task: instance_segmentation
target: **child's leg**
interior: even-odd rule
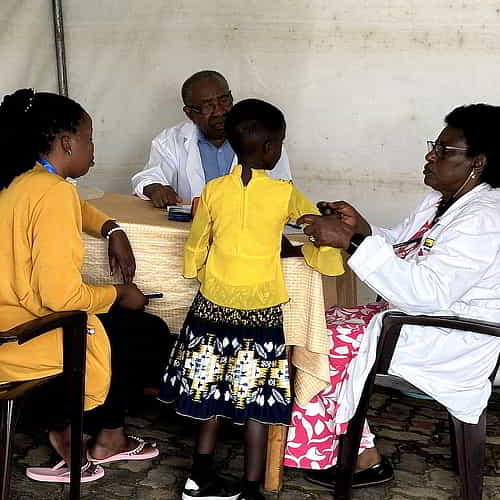
[[[236,500],[240,497],[239,488],[235,485],[231,485],[218,476],[213,470],[213,463],[216,444],[220,421],[216,417],[201,423],[199,429],[195,449],[192,471],[186,482],[182,496],[182,500],[212,500],[216,499],[223,500]]]
[[[213,454],[215,451],[216,444],[220,421],[218,418],[213,418],[202,422],[199,427],[198,432],[196,443],[196,453],[201,454]]]
[[[196,481],[203,480],[211,475],[218,432],[219,428],[220,420],[216,418],[214,418],[202,422],[199,427],[195,448],[194,458],[193,459],[192,478]]]
[[[258,490],[264,473],[265,466],[266,448],[268,432],[268,425],[256,421],[250,420],[246,422],[244,434],[245,454],[245,465],[243,489]]]

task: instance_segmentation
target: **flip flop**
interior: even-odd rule
[[[26,469],[26,475],[31,479],[36,481],[58,483],[70,483],[70,472],[64,460],[62,460],[52,468],[48,467],[31,467]],[[81,467],[81,482],[84,483],[95,481],[103,477],[104,475],[104,468],[89,461]]]
[[[87,456],[88,460],[95,464],[103,464],[123,460],[145,460],[154,458],[159,455],[159,451],[156,446],[156,442],[147,443],[142,438],[130,435],[129,438],[138,442],[138,445],[132,450],[125,452],[121,452],[104,459],[96,459],[91,456],[89,452],[87,452]],[[144,451],[145,446],[149,446],[153,448],[152,450]]]

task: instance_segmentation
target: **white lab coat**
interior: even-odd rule
[[[433,218],[441,195],[435,192],[426,197],[418,209],[401,224],[390,230],[372,226],[372,236],[366,238],[347,263],[359,278],[389,302],[390,307],[410,314],[451,315],[500,322],[500,190],[483,183],[458,199],[425,235],[420,246],[421,251],[413,253],[404,260],[396,256],[391,245],[411,238],[426,221]],[[496,363],[500,350],[500,338],[446,329],[405,325],[397,344],[389,372],[404,378],[440,402],[459,420],[475,424],[486,405],[491,392],[491,385],[488,379]],[[362,340],[358,356],[349,367],[350,377],[340,396],[340,406],[337,416],[338,422],[349,422],[357,406],[366,377],[374,362],[377,338],[381,327],[383,312],[372,319]]]
[[[143,187],[155,183],[171,186],[184,201],[189,202],[195,197],[200,196],[205,184],[205,177],[198,145],[199,132],[197,126],[191,121],[185,121],[163,131],[153,139],[149,159],[144,169],[133,176],[132,181],[133,192],[142,199],[149,199],[143,195]],[[285,148],[283,146],[281,158],[270,174],[272,178],[287,180],[291,179],[291,175],[288,158]],[[233,160],[233,166],[237,164],[236,154]]]

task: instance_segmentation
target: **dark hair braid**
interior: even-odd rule
[[[8,187],[14,178],[31,169],[35,164],[37,157],[42,154],[48,154],[57,135],[62,132],[76,133],[85,113],[84,109],[77,103],[70,98],[51,93],[35,93],[33,89],[20,89],[10,95],[5,96],[0,106],[0,148],[3,157],[2,166],[0,170],[0,189]]]

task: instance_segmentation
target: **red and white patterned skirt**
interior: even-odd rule
[[[292,412],[291,426],[289,430],[284,462],[284,466],[309,469],[326,469],[336,464],[339,440],[339,436],[347,431],[348,424],[336,424],[337,399],[341,389],[348,376],[347,371],[349,364],[357,355],[361,339],[365,332],[366,327],[374,315],[386,309],[388,305],[384,302],[378,302],[362,306],[344,307],[334,307],[327,311],[326,315],[330,345],[330,385],[312,399],[305,408],[294,402]],[[360,448],[360,453],[366,449],[374,446],[374,437],[365,421]]]

